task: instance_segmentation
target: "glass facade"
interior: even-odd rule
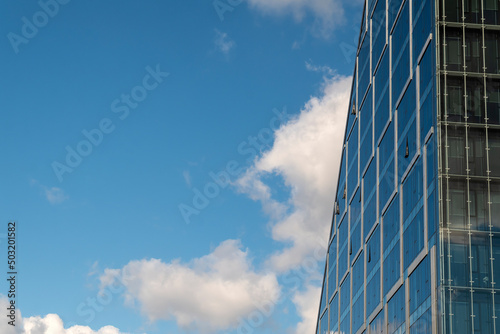
[[[496,333],[500,334],[500,282],[500,240],[500,0],[365,0],[338,183],[316,333],[388,333]]]

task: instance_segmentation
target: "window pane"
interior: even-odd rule
[[[399,197],[400,196],[396,195],[383,217],[383,232],[384,230],[383,239],[383,247],[385,251],[392,242],[395,237],[399,235],[400,226],[399,203]]]
[[[444,64],[446,69],[450,71],[463,71],[463,62],[462,43],[463,45],[462,36],[462,30],[459,28],[453,28],[449,27],[446,29],[445,38],[446,44],[443,45],[444,49]]]
[[[443,105],[443,109],[447,118],[451,122],[464,122],[464,89],[463,78],[457,77],[447,76],[446,85],[446,92],[447,94],[443,100],[447,104]]]
[[[489,129],[488,132],[489,154],[489,164],[490,176],[499,177],[500,175],[500,159],[497,158],[500,157],[500,131],[495,129]]]
[[[466,45],[465,52],[466,52],[465,56],[466,60],[467,72],[474,72],[481,73],[483,72],[482,55],[481,43],[482,39],[482,35],[481,30],[466,29],[465,34],[465,41]],[[478,0],[471,0],[476,1]]]
[[[389,52],[385,51],[378,69],[375,75],[375,102],[376,100],[375,109],[375,143],[378,143],[381,135],[389,120],[390,116],[389,89]]]
[[[384,285],[383,283],[384,289],[384,294],[385,296],[400,277],[400,246],[399,241],[397,241],[387,257],[385,258],[383,267]]]
[[[444,14],[446,17],[446,21],[455,22],[461,22],[462,12],[461,4],[462,5],[461,1],[451,0],[445,0],[444,3]]]
[[[493,124],[500,124],[500,81],[493,79],[487,79],[487,108],[488,123]]]
[[[403,285],[389,301],[387,305],[388,321],[387,325],[388,333],[396,333],[396,330],[404,324],[405,320],[405,290]]]
[[[485,44],[486,72],[489,73],[493,73],[497,74],[500,73],[500,32],[486,30],[484,36],[485,40]]]
[[[373,42],[373,50],[372,54],[373,60],[373,67],[377,64],[380,57],[382,51],[386,43],[386,10],[386,1],[378,1],[374,11],[372,19]]]
[[[469,147],[468,152],[468,164],[470,171],[470,175],[481,176],[487,176],[486,141],[486,131],[483,129],[471,128],[468,132]]]

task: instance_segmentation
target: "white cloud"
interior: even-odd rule
[[[266,13],[282,15],[283,14],[292,14],[297,21],[302,21],[308,12],[313,14],[315,18],[314,31],[318,34],[328,37],[334,28],[344,22],[344,10],[340,0],[248,0],[249,4],[253,7],[258,9]]]
[[[296,266],[313,253],[319,243],[326,246],[332,217],[334,196],[340,161],[352,77],[335,76],[325,81],[321,97],[312,97],[305,105],[300,114],[275,132],[275,141],[272,148],[261,156],[236,183],[240,191],[248,194],[252,199],[261,201],[264,210],[273,219],[271,231],[274,240],[289,244],[289,246],[271,256],[268,262],[273,270],[284,272]],[[286,202],[280,202],[272,198],[270,189],[264,180],[267,175],[277,175],[282,177],[285,183],[291,190],[291,199]]]
[[[312,61],[306,61],[305,65],[307,70],[312,72],[323,73],[323,75],[327,76],[332,77],[336,74],[334,70],[329,67],[324,65],[322,66],[315,65]]]
[[[224,54],[227,55],[233,47],[235,47],[236,43],[232,40],[229,37],[227,33],[219,31],[218,29],[215,29],[215,33],[216,35],[214,41],[215,45],[217,49],[218,50]]]
[[[63,202],[69,198],[64,192],[63,190],[57,187],[52,187],[50,188],[45,188],[44,190],[46,199],[52,204],[59,204]]]
[[[69,328],[65,329],[62,319],[56,314],[49,314],[44,317],[38,316],[29,317],[23,319],[20,310],[16,308],[16,326],[12,326],[7,323],[7,321],[0,321],[0,333],[5,334],[126,334],[121,332],[116,328],[112,326],[106,326],[96,331],[87,326],[80,326],[76,325]],[[0,309],[6,310],[9,305],[8,299],[4,296],[0,294]]]
[[[265,273],[258,273],[251,268],[251,262],[248,256],[248,251],[243,251],[240,241],[235,240],[225,240],[210,254],[194,260],[187,264],[183,264],[176,260],[169,263],[165,263],[158,259],[131,261],[121,269],[107,269],[101,277],[101,290],[105,288],[117,279],[126,287],[125,300],[130,304],[138,304],[142,312],[151,321],[175,319],[179,326],[188,329],[194,329],[203,332],[210,332],[223,329],[233,328],[238,325],[240,319],[256,309],[261,305],[267,303],[273,303],[279,296],[279,287],[275,274]]]
[[[36,180],[31,180],[30,183],[32,186],[36,186],[42,191],[45,198],[52,204],[59,204],[65,201],[69,198],[61,188],[55,187],[48,187],[42,184],[41,184]]]
[[[321,289],[322,288],[310,285],[305,289],[305,291],[295,294],[293,298],[293,301],[297,310],[297,313],[301,316],[302,320],[297,326],[296,331],[297,334],[308,333],[313,333],[316,327],[316,323],[319,307]]]

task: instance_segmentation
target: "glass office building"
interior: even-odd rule
[[[353,83],[336,195],[316,333],[453,333],[500,333],[500,0],[367,0],[364,5]]]

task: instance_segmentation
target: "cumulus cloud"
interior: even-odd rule
[[[150,321],[175,319],[178,325],[183,328],[197,330],[201,332],[209,332],[236,327],[241,319],[256,309],[261,305],[274,302],[278,299],[280,291],[276,276],[270,273],[261,273],[253,271],[247,250],[243,250],[239,240],[227,240],[222,243],[209,254],[184,264],[177,260],[167,263],[157,259],[132,261],[120,269],[107,269],[101,277],[101,289],[104,289],[118,279],[126,287],[125,298],[126,302],[132,305],[138,305],[144,315],[148,317]]]
[[[310,285],[302,292],[298,293],[294,295],[293,300],[298,313],[301,317],[302,321],[298,323],[296,330],[296,334],[309,333],[313,333],[316,327],[316,323],[320,300],[321,288],[311,285]]]
[[[11,326],[5,321],[0,321],[0,333],[5,334],[127,334],[112,326],[106,326],[96,331],[87,326],[80,326],[76,325],[66,329],[62,320],[57,314],[49,314],[43,317],[39,316],[28,317],[23,319],[20,310],[16,308],[16,326]],[[6,310],[9,305],[8,299],[4,296],[0,294],[0,309]]]
[[[334,28],[343,22],[344,18],[344,10],[340,0],[248,0],[250,6],[260,10],[263,12],[273,14],[292,14],[297,21],[302,21],[305,16],[310,13],[315,17],[314,31],[326,37],[328,37]]]
[[[278,272],[284,272],[296,266],[313,253],[318,243],[326,246],[331,222],[335,189],[340,161],[352,77],[335,76],[325,80],[322,92],[319,97],[311,97],[297,117],[291,120],[275,132],[275,141],[271,149],[263,153],[236,183],[240,191],[261,202],[264,209],[271,217],[271,229],[273,239],[287,244],[287,247],[272,255],[268,262],[271,268]],[[280,176],[291,190],[291,198],[283,203],[271,197],[271,188],[265,183],[266,177],[270,175]]]
[[[214,43],[217,49],[218,50],[224,54],[227,55],[236,44],[233,40],[230,39],[227,33],[219,31],[218,29],[215,29],[215,36]]]

